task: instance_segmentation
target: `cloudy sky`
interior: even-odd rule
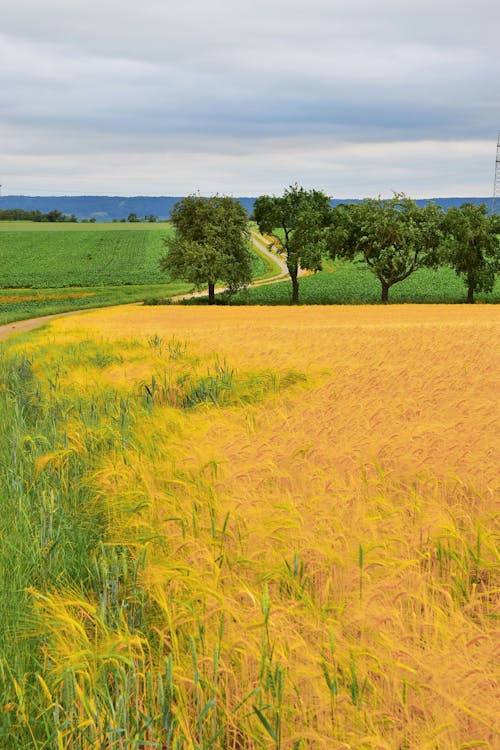
[[[280,192],[292,182],[320,189],[335,197],[363,197],[402,191],[414,197],[491,195],[497,138],[500,127],[500,56],[498,52],[499,0],[229,0],[0,0],[0,181],[3,194],[65,194],[180,195],[194,192],[245,195]]]

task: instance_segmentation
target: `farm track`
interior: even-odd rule
[[[262,236],[252,232],[251,236],[251,240],[258,251],[263,253],[281,268],[279,276],[270,279],[255,283],[255,285],[259,285],[267,283],[273,283],[276,281],[284,279],[288,276],[288,269],[284,260],[278,255],[269,250],[267,243],[264,240]]]
[[[6,339],[12,334],[26,332],[43,326],[45,323],[57,318],[65,317],[71,315],[76,315],[94,311],[101,308],[89,308],[91,309],[69,311],[61,313],[57,313],[28,319],[9,323],[0,326],[0,341]]]
[[[12,335],[36,329],[44,325],[45,323],[58,318],[86,313],[101,308],[87,308],[83,310],[76,310],[31,318],[2,325],[0,325],[0,341],[4,340]],[[280,272],[277,276],[270,278],[254,282],[249,286],[260,286],[279,282],[285,280],[288,276],[288,270],[286,264],[282,259],[270,250],[260,235],[252,233],[251,238],[252,242],[258,250],[270,258],[273,262],[279,266]],[[198,291],[176,296],[171,298],[172,302],[178,302],[186,299],[202,297],[206,294],[206,290]],[[112,307],[118,307],[136,305],[140,305],[141,303],[134,302],[127,305],[118,305]],[[217,287],[216,294],[224,291],[226,287]],[[307,272],[300,270],[299,276],[304,276]]]

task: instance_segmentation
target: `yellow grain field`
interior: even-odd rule
[[[93,512],[106,516],[106,535],[100,566],[115,584],[91,594],[56,588],[31,591],[46,632],[46,666],[41,678],[43,710],[58,708],[54,747],[283,749],[450,750],[499,747],[497,690],[499,425],[498,413],[499,311],[493,306],[407,306],[379,307],[252,308],[126,307],[63,318],[10,347],[29,354],[46,398],[65,402],[65,444],[38,458],[38,473],[54,472],[75,454],[89,463],[83,481],[93,490]],[[131,706],[139,718],[129,731],[123,718]],[[89,403],[105,417],[92,423]],[[132,560],[125,572],[124,549]],[[71,681],[71,709],[65,696]],[[134,577],[122,592],[125,575]]]

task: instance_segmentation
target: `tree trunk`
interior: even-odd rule
[[[382,303],[388,303],[389,295],[389,290],[390,286],[387,282],[381,281],[382,288],[381,293],[381,299]]]
[[[292,304],[298,304],[299,298],[299,284],[297,274],[297,270],[290,272],[291,279],[292,283]]]
[[[208,304],[211,305],[215,304],[215,283],[209,281],[208,286]]]
[[[473,304],[474,302],[474,285],[471,279],[468,280],[468,284],[467,303],[469,304]]]

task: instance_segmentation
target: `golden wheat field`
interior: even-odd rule
[[[305,750],[459,750],[498,747],[498,521],[500,429],[498,395],[500,313],[495,306],[394,306],[386,307],[217,308],[129,306],[62,318],[44,329],[11,342],[8,350],[27,356],[33,364],[40,404],[56,401],[64,419],[64,437],[48,451],[39,440],[34,481],[64,484],[72,460],[84,467],[78,481],[90,490],[87,514],[104,522],[104,541],[89,564],[99,567],[98,585],[31,585],[44,656],[39,681],[40,714],[50,718],[52,744],[31,744],[41,748],[197,748]],[[30,720],[17,706],[19,725]]]

